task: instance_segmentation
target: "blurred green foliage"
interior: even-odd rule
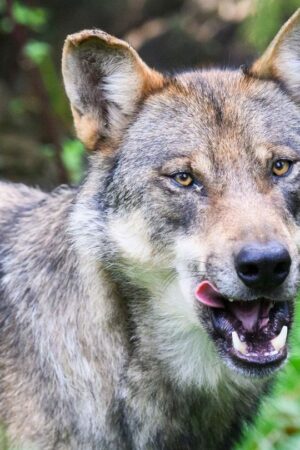
[[[45,26],[47,19],[47,12],[45,8],[37,7],[28,7],[25,3],[18,1],[14,1],[12,5],[12,16],[16,23],[27,26],[28,27],[35,31],[39,31]]]
[[[57,65],[53,49],[49,42],[44,40],[51,14],[49,8],[28,5],[26,0],[12,1],[9,9],[8,2],[0,0],[0,13],[6,13],[0,19],[0,32],[22,41],[19,56],[19,62],[26,69],[30,76],[34,91],[27,98],[25,94],[17,95],[9,99],[8,110],[16,122],[21,123],[26,122],[31,115],[39,113],[43,121],[42,126],[42,133],[47,135],[41,143],[40,148],[42,157],[57,164],[58,182],[64,182],[79,183],[82,177],[84,169],[84,153],[82,144],[76,139],[70,137],[73,133],[69,106],[62,83],[60,69]]]
[[[65,166],[69,174],[70,181],[75,184],[79,183],[82,177],[83,164],[84,152],[84,146],[79,140],[75,139],[67,139],[63,142],[62,151],[62,159]]]
[[[33,7],[27,6],[25,2],[16,1],[12,2],[10,15],[5,15],[0,21],[0,28],[2,32],[7,33],[11,33],[14,27],[14,24],[19,24],[27,27],[37,32],[42,30],[46,24],[48,17],[48,13],[46,9],[41,7]],[[0,14],[6,12],[7,4],[5,0],[0,0]]]
[[[39,71],[43,82],[48,94],[49,105],[60,120],[64,123],[66,127],[69,125],[70,121],[69,105],[62,85],[60,72],[58,72],[53,60],[53,57],[51,47],[48,43],[31,39],[25,44],[23,51],[24,55],[34,64]]]
[[[241,26],[243,37],[255,48],[260,51],[263,51],[271,41],[278,31],[281,26],[300,6],[299,0],[254,0],[254,9],[255,13],[249,16]]]

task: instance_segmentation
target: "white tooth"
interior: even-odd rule
[[[277,336],[272,340],[271,341],[273,348],[278,352],[284,347],[286,343],[288,330],[287,326],[283,326],[279,335]]]
[[[247,354],[247,345],[241,341],[239,337],[237,332],[235,331],[233,331],[232,334],[232,339],[233,347],[239,352],[245,355]]]

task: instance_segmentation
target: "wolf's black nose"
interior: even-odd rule
[[[256,243],[250,244],[242,248],[235,258],[235,266],[237,274],[246,286],[253,288],[274,288],[280,285],[285,280],[288,275],[290,270],[291,260],[290,254],[286,248],[277,242],[270,242],[263,245]]]

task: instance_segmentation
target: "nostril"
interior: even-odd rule
[[[286,262],[281,262],[277,264],[274,269],[274,273],[278,275],[283,275],[287,273],[289,269],[289,264]]]
[[[249,264],[241,264],[239,268],[239,273],[243,275],[243,276],[250,277],[257,276],[259,272],[257,265],[248,263]]]

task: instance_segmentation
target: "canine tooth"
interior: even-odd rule
[[[278,352],[284,347],[286,343],[288,330],[287,326],[283,326],[279,335],[277,336],[272,340],[271,341],[273,348]]]
[[[232,341],[234,349],[245,355],[247,354],[247,345],[241,341],[239,337],[237,332],[235,331],[233,331],[232,334]]]

